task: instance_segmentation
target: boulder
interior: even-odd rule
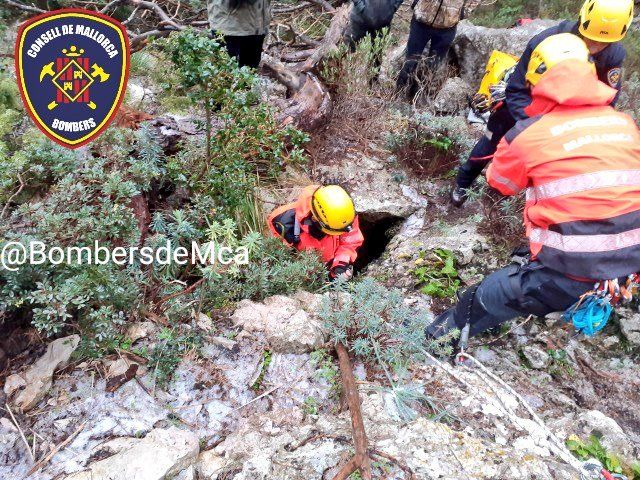
[[[89,465],[87,470],[67,476],[64,480],[102,480],[125,479],[148,480],[164,480],[169,478],[194,479],[193,469],[199,452],[199,439],[195,434],[173,427],[165,429],[156,429],[150,432],[144,439],[128,438],[120,438],[104,443],[96,454],[104,455],[109,453],[113,455]],[[191,477],[188,476],[191,471]]]
[[[231,318],[234,324],[241,327],[248,333],[263,335],[273,351],[284,353],[301,353],[310,352],[322,346],[325,341],[325,335],[322,328],[322,320],[316,316],[316,311],[322,296],[301,292],[292,297],[277,295],[266,299],[262,302],[255,302],[248,300],[241,301]]]
[[[528,25],[511,28],[491,28],[474,25],[465,20],[459,23],[456,36],[452,47],[460,67],[460,76],[471,85],[478,85],[483,75],[486,64],[493,50],[498,50],[518,56],[522,54],[529,40],[543,30],[557,24],[557,21],[543,20],[536,20]]]
[[[532,368],[539,370],[544,369],[550,365],[551,359],[549,355],[544,351],[539,348],[532,346],[524,346],[521,351],[523,355],[528,362]]]
[[[46,353],[21,376],[23,378],[25,387],[17,395],[14,402],[23,412],[34,408],[52,386],[54,372],[66,366],[72,354],[78,346],[80,338],[77,334],[67,337],[55,340],[48,345]],[[12,380],[14,386],[21,383],[16,379]]]
[[[597,410],[591,410],[579,414],[574,424],[575,432],[579,437],[585,439],[592,435],[598,437],[604,447],[612,453],[620,456],[628,462],[635,462],[633,448],[633,444],[616,421]]]
[[[345,157],[344,160],[331,165],[319,165],[316,170],[322,182],[340,182],[348,189],[354,201],[357,211],[371,221],[392,217],[405,218],[426,205],[427,199],[418,194],[415,190],[402,185],[397,181],[388,165],[378,158],[365,156],[361,154],[347,153],[346,158],[342,147],[338,145],[335,154],[337,160]]]
[[[433,106],[439,113],[450,114],[455,114],[468,109],[468,99],[473,93],[473,88],[466,81],[459,77],[447,78],[434,100]]]
[[[620,327],[623,334],[629,343],[635,346],[640,346],[640,313],[627,308],[618,310]]]

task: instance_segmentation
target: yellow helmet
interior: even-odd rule
[[[311,197],[311,210],[313,218],[320,224],[322,231],[329,235],[340,235],[351,230],[351,226],[356,216],[355,207],[353,201],[347,192],[341,187],[337,185],[326,185],[318,188]]]
[[[590,63],[595,73],[595,66],[592,61],[589,51],[584,41],[574,34],[568,33],[563,33],[548,37],[539,44],[534,50],[531,55],[525,79],[532,85],[536,85],[540,80],[544,73],[556,65],[566,60],[573,59]]]
[[[624,38],[633,20],[634,0],[587,0],[581,9],[579,23],[579,31],[584,37],[595,41],[608,43],[620,41]]]

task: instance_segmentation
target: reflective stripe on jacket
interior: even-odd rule
[[[305,221],[311,217],[311,200],[313,193],[321,186],[317,185],[311,185],[303,190],[297,201],[280,207],[273,211],[268,218],[268,226],[273,235],[282,238],[285,244],[296,247],[299,251],[306,250],[316,250],[321,252],[323,262],[332,262],[332,267],[342,264],[353,264],[357,257],[357,250],[362,244],[364,239],[359,227],[359,221],[357,215],[353,223],[351,231],[338,236],[324,235],[320,240],[312,236]],[[295,220],[300,224],[300,241],[294,245],[293,238],[294,234]]]
[[[551,36],[562,33],[569,33],[578,34],[578,25],[576,21],[565,20],[557,25],[547,29],[532,38],[528,43],[525,50],[508,82],[506,104],[513,118],[517,121],[526,118],[525,108],[531,103],[531,92],[525,78],[532,52],[542,41]],[[619,90],[622,84],[621,68],[627,52],[620,43],[612,43],[599,53],[593,56],[599,79],[603,82]],[[611,103],[615,105],[615,100]]]
[[[208,16],[210,27],[213,31],[218,32],[226,36],[240,36],[263,35],[268,34],[271,17],[271,0],[244,0],[241,5],[234,8],[231,5],[230,0],[208,0]]]
[[[527,188],[524,221],[533,256],[546,266],[560,272],[584,278],[599,279],[616,278],[640,271],[640,133],[633,119],[628,115],[615,111],[609,104],[616,95],[616,90],[598,80],[586,65],[575,61],[565,61],[547,72],[532,92],[534,100],[527,109],[528,119],[517,123],[502,140],[487,174],[489,184],[508,196]]]
[[[480,5],[480,0],[417,0],[414,9],[414,16],[416,20],[429,26],[436,28],[450,28],[458,24],[464,15],[468,15],[472,11]]]

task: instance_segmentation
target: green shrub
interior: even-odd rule
[[[427,310],[417,311],[405,305],[403,293],[398,290],[391,290],[370,278],[366,278],[362,281],[349,284],[338,283],[324,300],[319,312],[333,341],[337,343],[342,343],[359,358],[375,367],[380,368],[384,371],[400,416],[405,419],[413,418],[416,413],[410,405],[416,402],[426,402],[433,406],[432,401],[413,385],[401,385],[407,379],[408,367],[412,362],[424,362],[426,350],[444,355],[452,353],[450,343],[460,332],[453,331],[437,340],[426,340],[425,327],[432,321],[432,314]]]
[[[301,144],[307,136],[292,128],[281,128],[268,106],[257,104],[256,76],[248,69],[240,69],[216,40],[187,30],[152,47],[172,59],[181,84],[171,95],[189,98],[195,107],[208,111],[211,128],[215,113],[218,129],[210,128],[205,142],[196,139],[182,146],[180,153],[167,157],[149,126],[136,131],[111,127],[87,149],[72,151],[59,148],[33,128],[22,135],[13,135],[25,118],[15,101],[15,84],[7,71],[0,71],[0,206],[0,248],[9,242],[38,240],[51,247],[92,247],[95,240],[104,248],[172,245],[190,248],[193,241],[200,245],[211,242],[231,248],[246,248],[249,253],[249,265],[143,265],[138,259],[131,265],[86,265],[61,264],[23,265],[15,271],[0,269],[0,321],[26,315],[40,331],[51,336],[73,331],[83,334],[82,353],[98,356],[127,344],[122,337],[124,323],[143,317],[147,311],[167,317],[173,323],[189,320],[195,304],[201,309],[214,309],[244,298],[260,299],[278,293],[289,293],[301,287],[313,291],[323,285],[327,271],[314,253],[298,253],[278,240],[261,236],[265,220],[256,197],[257,181],[269,182],[289,163],[304,163]],[[148,230],[134,210],[134,197],[148,204],[152,218]],[[151,353],[162,360],[162,371],[170,372],[174,354]],[[178,352],[184,342],[167,337],[163,349]],[[180,188],[186,194],[169,203],[165,198]],[[249,217],[238,226],[233,219]],[[154,62],[140,57],[138,64]]]
[[[419,266],[414,269],[413,273],[417,278],[419,286],[421,285],[421,292],[432,297],[445,298],[452,298],[460,287],[461,283],[456,268],[456,261],[455,257],[451,251],[444,249],[436,249],[428,256],[425,251],[420,253],[419,262],[416,262]]]

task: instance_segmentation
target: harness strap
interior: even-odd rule
[[[298,244],[300,241],[301,229],[301,225],[297,218],[295,218],[294,225],[294,244]]]

